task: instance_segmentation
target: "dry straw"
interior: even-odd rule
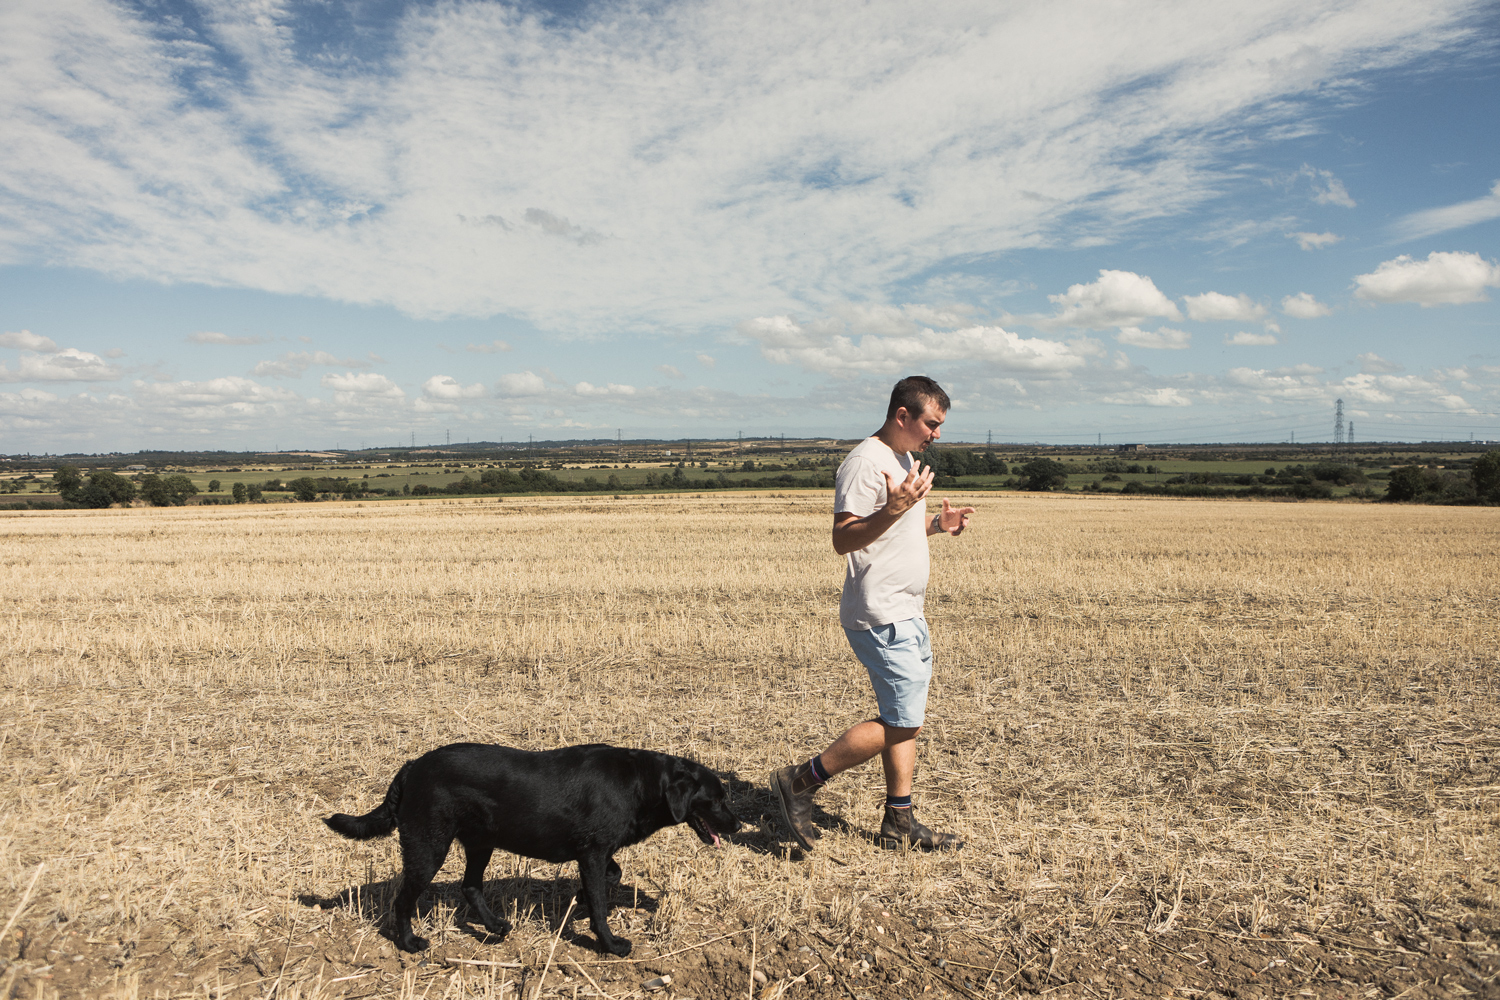
[[[7,982],[29,995],[361,996],[628,995],[641,981],[657,954],[699,962],[732,992],[758,994],[745,959],[770,976],[765,994],[793,996],[820,981],[786,944],[806,932],[837,983],[865,974],[849,956],[901,930],[923,954],[1009,939],[1036,950],[976,955],[977,980],[932,971],[959,990],[1014,988],[1059,969],[1059,953],[1131,928],[1167,940],[1187,927],[1269,937],[1448,921],[1495,926],[1500,740],[1496,733],[1500,523],[1488,509],[983,497],[968,535],[934,540],[929,614],[938,664],[918,773],[918,808],[929,823],[958,831],[971,846],[959,856],[883,853],[871,846],[881,790],[875,767],[837,779],[818,799],[826,837],[806,860],[782,843],[761,783],[769,769],[807,755],[874,707],[834,616],[842,569],[828,542],[828,496],[804,495],[148,510],[1,517],[5,603],[0,622],[0,908],[16,925],[0,944]],[[378,930],[399,868],[393,840],[354,844],[327,833],[321,814],[371,808],[402,761],[438,744],[467,738],[535,748],[598,740],[692,755],[725,774],[749,828],[731,847],[713,852],[677,829],[621,854],[628,891],[612,921],[647,960],[622,964],[588,953],[586,926],[568,916],[575,869],[498,855],[488,892],[518,926],[502,946],[467,928],[456,845],[422,918],[442,963],[403,966]]]

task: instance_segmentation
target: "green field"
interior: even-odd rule
[[[260,489],[263,502],[293,499],[291,483],[304,477],[318,481],[318,495],[323,498],[538,493],[610,493],[655,490],[827,489],[849,442],[797,442],[782,448],[699,447],[689,462],[681,449],[650,448],[606,462],[598,449],[540,449],[524,457],[515,451],[478,457],[448,453],[439,461],[364,456],[247,463],[152,462],[144,471],[122,461],[30,462],[0,473],[0,506],[56,498],[55,471],[65,463],[85,473],[104,468],[139,483],[144,475],[184,475],[198,492],[188,503],[229,501],[236,483]],[[1146,490],[1220,495],[1248,491],[1250,495],[1282,495],[1299,484],[1316,487],[1317,496],[1382,496],[1391,467],[1419,465],[1443,474],[1460,475],[1484,448],[1394,446],[1336,453],[1328,446],[1272,447],[1248,454],[1202,447],[1123,452],[1104,449],[1000,448],[989,451],[971,446],[952,446],[936,452],[938,470],[952,472],[977,454],[1005,464],[1005,474],[944,475],[939,488],[1022,489],[1027,485],[1020,469],[1035,458],[1058,462],[1068,475],[1063,491],[1099,493]],[[1328,471],[1333,464],[1355,472],[1330,479]],[[467,478],[475,488],[459,493],[447,492]],[[495,486],[495,476],[505,477],[509,485]]]

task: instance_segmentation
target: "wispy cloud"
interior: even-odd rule
[[[1303,231],[1287,233],[1288,238],[1296,240],[1300,248],[1305,251],[1311,251],[1336,244],[1344,238],[1331,232],[1316,233]]]
[[[198,331],[188,335],[187,340],[194,343],[232,346],[255,345],[267,342],[267,338],[252,335],[248,336],[231,336],[221,332],[205,331]]]
[[[1354,209],[1357,204],[1349,194],[1343,182],[1327,169],[1316,168],[1304,163],[1296,176],[1310,181],[1313,201],[1319,204],[1331,204]]]
[[[902,335],[882,336],[866,334],[857,338],[846,333],[841,323],[827,321],[804,324],[786,316],[756,318],[739,324],[737,333],[760,344],[762,356],[775,364],[795,364],[808,371],[832,374],[890,374],[939,362],[970,362],[998,370],[1058,376],[1085,364],[1089,357],[1102,353],[1097,342],[1084,340],[1068,343],[1040,338],[1024,338],[997,326],[975,326],[949,331],[936,331],[929,328]]]
[[[314,366],[356,368],[369,368],[377,361],[373,356],[369,359],[349,358],[341,359],[325,351],[312,352],[286,352],[275,360],[263,361],[254,366],[252,374],[258,377],[287,378],[298,378],[309,368]]]
[[[1500,217],[1500,180],[1496,180],[1487,196],[1457,204],[1425,210],[1409,214],[1396,222],[1393,227],[1396,238],[1403,240],[1415,239],[1439,233],[1466,227]]]
[[[1152,333],[1133,326],[1122,328],[1115,337],[1121,344],[1150,349],[1178,350],[1190,348],[1191,344],[1191,334],[1183,331],[1162,327]]]
[[[1222,195],[1224,132],[1301,121],[1299,98],[1335,81],[1462,47],[1482,30],[1468,21],[1477,0],[1279,0],[1256,4],[1172,3],[1145,17],[1106,3],[924,7],[890,1],[815,18],[794,2],[621,5],[583,31],[553,28],[517,4],[412,5],[383,50],[335,61],[297,47],[296,4],[191,3],[192,20],[152,16],[159,7],[92,0],[12,0],[3,13],[8,60],[0,123],[12,147],[33,153],[0,160],[0,257],[165,282],[195,282],[393,306],[416,316],[511,314],[554,329],[611,330],[722,323],[769,312],[827,312],[835,301],[875,301],[898,278],[941,282],[952,262],[1023,247],[1077,245],[1117,239],[1143,220],[1186,211]],[[1309,164],[1303,177],[1324,204],[1353,203],[1337,176]]]

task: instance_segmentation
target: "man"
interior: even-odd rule
[[[930,569],[927,537],[941,532],[956,536],[962,532],[975,508],[952,509],[945,498],[940,512],[928,518],[924,503],[935,473],[920,466],[912,456],[937,440],[951,400],[938,384],[927,376],[911,376],[896,383],[882,428],[851,451],[837,471],[833,536],[834,551],[846,557],[846,572],[839,617],[855,654],[867,669],[880,711],[879,717],[856,724],[812,760],[773,771],[770,783],[788,827],[805,851],[819,835],[811,820],[813,796],[830,777],[880,755],[885,773],[887,796],[879,840],[884,847],[958,848],[962,843],[954,834],[933,832],[914,818],[911,797],[917,736],[922,726],[931,672],[931,651],[922,607]]]

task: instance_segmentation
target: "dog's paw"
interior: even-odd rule
[[[512,925],[508,920],[500,919],[493,923],[485,923],[486,930],[491,934],[502,939],[506,937],[512,929]]]
[[[621,937],[615,936],[606,946],[606,950],[619,957],[626,957],[631,953],[633,945],[630,941]]]
[[[397,946],[400,950],[408,952],[418,952],[423,951],[429,948],[431,942],[427,939],[413,934],[408,935],[396,941]]]

